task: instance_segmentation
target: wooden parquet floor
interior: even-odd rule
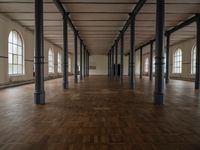
[[[46,98],[47,104],[43,106],[36,106],[33,102],[34,84],[0,90],[0,150],[200,150],[200,92],[193,89],[193,83],[189,82],[172,80],[166,87],[165,106],[157,106],[153,105],[153,83],[146,78],[142,80],[137,80],[136,92],[134,94],[128,89],[127,78],[122,88],[117,81],[110,80],[105,76],[91,76],[77,85],[73,84],[73,78],[70,79],[70,89],[65,91],[62,88],[62,79],[51,80],[46,82]]]

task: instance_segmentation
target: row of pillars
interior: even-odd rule
[[[85,45],[83,44],[83,40],[80,39],[80,73],[79,71],[80,76],[80,80],[86,79],[84,78],[88,76],[89,76],[89,52],[87,50]],[[77,30],[74,34],[74,82],[77,83],[78,83],[78,67],[79,69],[78,64],[78,32]],[[65,82],[65,80],[67,79],[63,78],[64,82]],[[65,49],[64,50],[65,52]]]
[[[165,31],[164,32],[165,26],[165,0],[157,0],[156,7],[156,35],[155,46],[156,44],[155,51],[155,78],[154,99],[154,103],[160,105],[164,104],[164,85],[166,82],[166,85],[169,81],[169,60],[170,38],[170,33],[165,34]],[[130,88],[134,93],[135,91],[135,16],[131,16],[130,27],[130,43],[129,62],[129,66],[128,70],[129,74],[129,84]],[[197,42],[196,43],[197,47],[196,56],[196,70],[195,89],[200,89],[200,16],[198,13],[196,17],[197,29],[196,38]],[[118,52],[118,43],[116,40],[115,43],[112,47],[108,53],[108,76],[111,78],[115,77],[114,76],[114,55],[115,55],[117,59]],[[124,40],[124,33],[122,32],[120,33],[121,47],[121,52],[120,59],[121,57],[120,74],[120,83],[123,84],[123,72]],[[151,81],[153,78],[153,45],[154,41],[153,40],[149,43],[150,45],[150,73],[149,77]],[[142,63],[143,47],[141,47],[140,50],[140,78],[142,78]],[[164,69],[165,65],[164,58],[165,60],[164,54],[166,51],[166,74],[164,74]],[[119,64],[118,63],[116,58],[115,60],[115,64]],[[166,34],[166,43],[165,40],[165,36]],[[164,77],[165,79],[165,83],[164,82]]]
[[[34,98],[35,104],[45,104],[45,99],[44,80],[44,44],[43,23],[43,0],[35,0],[35,89]],[[68,15],[70,14],[64,13],[63,14],[63,88],[67,90],[69,85],[68,80],[68,52],[69,54],[68,47],[68,19]],[[89,76],[89,53],[86,47],[83,43],[83,40],[80,39],[80,80],[82,80],[86,77]],[[78,84],[78,31],[75,31],[74,34],[74,82]]]

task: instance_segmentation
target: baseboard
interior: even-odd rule
[[[31,84],[35,82],[35,81],[33,78],[32,80],[28,80],[18,81],[8,83],[2,84],[0,85],[0,89],[4,89],[12,87],[21,86],[22,85]],[[48,76],[50,77],[45,77],[44,81],[45,80],[46,81],[55,79],[62,78],[62,76]]]

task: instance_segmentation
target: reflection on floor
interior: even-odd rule
[[[153,105],[153,82],[150,82],[148,78],[138,79],[135,95],[128,88],[127,78],[126,80],[123,89],[117,81],[108,79],[106,76],[91,76],[77,85],[73,84],[73,78],[70,79],[70,89],[65,91],[62,88],[62,79],[58,79],[46,82],[46,98],[47,104],[43,106],[38,106],[34,105],[33,100],[34,85],[33,84],[1,90],[0,95],[0,150],[47,150],[45,149],[55,150],[136,150],[200,150],[200,92],[193,89],[194,85],[192,82],[188,82],[172,80],[166,87],[165,106],[157,106]]]

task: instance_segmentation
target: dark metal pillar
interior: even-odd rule
[[[200,89],[200,14],[195,15],[197,16],[196,19],[197,27],[196,42],[197,43],[196,50],[196,74],[195,85],[195,89]]]
[[[141,46],[140,51],[140,78],[142,78],[143,74],[143,48]]]
[[[129,81],[130,81],[130,52],[128,55],[128,71]],[[129,82],[129,83],[130,83],[130,82]]]
[[[84,79],[83,78],[83,42],[84,41],[80,40],[80,80]]]
[[[117,81],[118,77],[118,42],[116,39],[115,44],[115,78]]]
[[[111,50],[109,52],[109,62],[110,60],[109,65],[109,76],[111,79],[112,73],[112,69],[111,65],[112,63]]]
[[[87,76],[89,76],[89,52],[87,50]]]
[[[77,56],[77,36],[78,32],[76,30],[74,33],[74,82],[77,83],[78,83],[78,66],[77,59],[78,61]]]
[[[108,78],[110,75],[110,51],[108,54]]]
[[[131,31],[130,36],[131,36],[130,39],[131,40],[130,43],[130,90],[131,88],[134,92],[135,88],[135,18],[136,17],[132,16],[131,21],[131,28],[130,33]]]
[[[165,79],[165,83],[168,83],[169,81],[169,56],[170,42],[170,36],[169,32],[166,36],[167,40],[166,47],[166,70]]]
[[[67,14],[63,14],[63,52],[64,50],[63,55],[63,88],[66,89],[68,88],[68,19]]]
[[[124,61],[124,34],[125,33],[121,32],[121,59],[120,72],[120,82],[122,86],[123,84],[123,75]]]
[[[164,87],[164,29],[165,11],[165,0],[157,0],[156,7],[157,5],[156,16],[156,53],[155,62],[155,85],[154,100],[155,104],[162,105],[164,100],[164,91],[163,93]]]
[[[86,49],[86,76],[88,76],[88,51]]]
[[[86,76],[86,47],[84,45],[84,47],[83,51],[84,49],[83,53],[84,57],[83,56],[84,60],[83,62],[84,70],[84,79]]]
[[[35,87],[34,100],[35,104],[45,104],[45,98],[44,81],[44,48],[43,31],[43,0],[37,1],[39,0],[35,0]]]
[[[111,55],[112,61],[111,66],[112,70],[111,68],[112,72],[111,70],[111,76],[113,79],[114,75],[114,47],[112,47],[111,50]]]
[[[153,40],[150,44],[150,71],[149,78],[152,82],[153,76]]]

